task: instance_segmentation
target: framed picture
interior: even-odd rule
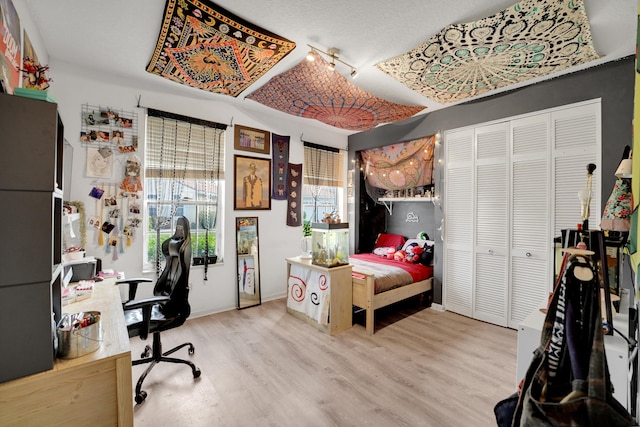
[[[270,154],[270,133],[262,130],[238,125],[234,125],[234,146],[235,150],[248,151],[263,154]]]
[[[271,182],[270,178],[271,166],[271,160],[238,155],[234,155],[234,210],[271,210]]]

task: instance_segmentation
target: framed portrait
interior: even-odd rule
[[[270,177],[271,169],[271,159],[267,159],[236,155],[234,157],[234,210],[271,210],[271,181]]]
[[[234,146],[235,150],[246,151],[264,154],[270,154],[270,132],[258,129],[238,125],[234,125]]]

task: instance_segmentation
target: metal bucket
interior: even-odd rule
[[[86,355],[98,349],[102,341],[102,332],[100,316],[100,312],[95,311],[81,313],[81,314],[97,316],[98,320],[87,326],[69,329],[68,327],[62,327],[59,325],[57,329],[58,345],[57,357],[64,359],[71,359]]]

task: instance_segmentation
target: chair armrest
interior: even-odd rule
[[[131,279],[125,279],[117,280],[116,283],[117,285],[124,284],[129,284],[128,301],[134,300],[137,292],[138,284],[141,283],[149,283],[154,281],[148,278],[133,278]]]
[[[153,305],[158,303],[165,302],[170,300],[170,296],[154,296],[138,300],[128,301],[125,303],[123,305],[124,310],[131,310],[141,308],[143,317],[142,322],[143,327],[140,331],[139,335],[141,339],[146,340],[148,336],[150,327],[150,323]]]
[[[147,306],[151,306],[158,303],[165,302],[170,300],[170,296],[152,296],[154,297],[143,298],[143,299],[127,301],[122,307],[126,310],[130,310],[140,308]]]

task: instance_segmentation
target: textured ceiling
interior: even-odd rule
[[[424,113],[452,105],[439,103],[411,90],[376,68],[376,64],[413,49],[449,24],[470,22],[493,14],[513,4],[514,0],[409,0],[399,1],[377,0],[329,0],[317,1],[265,0],[219,0],[218,4],[237,15],[296,43],[297,47],[283,60],[235,99],[224,95],[208,93],[174,83],[147,73],[145,69],[153,52],[162,20],[165,2],[161,0],[114,0],[106,2],[81,0],[14,0],[15,3],[26,3],[39,30],[51,62],[62,61],[98,73],[104,73],[126,79],[140,88],[232,103],[253,117],[263,114],[287,120],[302,120],[307,125],[328,129],[328,125],[309,119],[293,117],[244,98],[263,85],[272,77],[293,67],[301,61],[309,50],[307,43],[325,51],[333,46],[341,50],[340,58],[358,68],[355,84],[374,95],[392,102],[426,107]],[[503,91],[631,55],[635,52],[637,0],[585,0],[585,8],[590,21],[594,47],[601,58],[583,65],[564,70],[560,73],[501,88]],[[348,77],[351,70],[338,64],[335,70]],[[333,128],[339,134],[349,134],[354,132]],[[488,92],[479,96],[487,96],[497,92]]]

